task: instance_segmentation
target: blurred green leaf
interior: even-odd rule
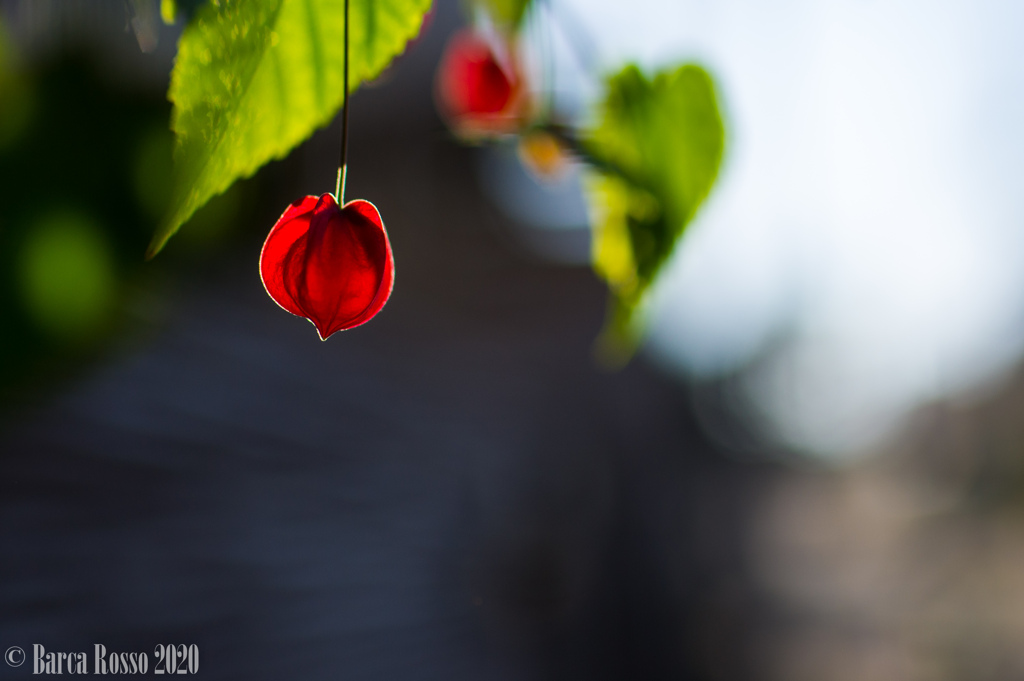
[[[209,0],[160,0],[160,12],[162,20],[167,24],[174,24],[179,18],[183,17],[187,20],[195,11],[200,5],[204,4]]]
[[[18,67],[16,56],[3,23],[0,21],[0,150],[10,145],[22,134],[31,122],[34,99],[31,83]]]
[[[489,13],[491,17],[499,23],[508,27],[515,28],[520,24],[530,4],[530,0],[475,0],[475,4],[484,7]]]
[[[138,254],[145,248],[157,221],[133,189],[141,141],[162,127],[164,139],[174,141],[167,127],[170,107],[165,98],[146,89],[128,88],[112,79],[85,51],[57,52],[19,72],[30,83],[34,102],[29,123],[0,153],[0,281],[0,412],[8,401],[66,375],[82,361],[92,360],[112,331],[135,318],[136,306],[129,313],[124,303],[169,271],[165,268],[142,267]],[[69,240],[73,245],[53,236],[54,222],[79,223]],[[62,167],[76,168],[70,181],[54,180]],[[7,100],[0,92],[0,119],[8,115]],[[162,165],[170,167],[170,145],[166,144]],[[58,282],[45,283],[46,272],[57,278]]]
[[[599,161],[595,176],[588,182],[589,198],[594,216],[594,268],[608,282],[613,298],[606,338],[629,352],[638,333],[636,314],[648,290],[715,181],[723,155],[724,129],[712,80],[708,73],[696,65],[686,65],[648,77],[632,64],[608,79],[606,96],[600,107],[597,124],[583,141],[588,153]]]
[[[240,178],[248,177],[270,160],[280,158],[333,118],[343,100],[343,64],[344,0],[251,0],[244,2],[219,1],[201,7],[182,35],[168,94],[174,105],[171,125],[176,135],[176,179],[170,216],[155,233],[147,255],[153,256],[196,209]],[[417,33],[432,0],[351,0],[350,89],[378,75]]]
[[[100,328],[112,307],[116,286],[112,253],[101,229],[84,213],[66,211],[48,214],[31,230],[19,256],[19,278],[24,302],[37,325],[48,334],[68,342],[90,339]]]
[[[166,126],[160,126],[146,131],[141,137],[135,150],[132,172],[133,188],[140,206],[149,217],[156,221],[166,214],[170,199],[170,190],[173,185],[173,165],[172,160],[173,136]]]
[[[178,8],[175,0],[161,0],[160,11],[162,20],[167,24],[172,24],[176,22],[178,14]]]

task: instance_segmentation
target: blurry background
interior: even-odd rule
[[[648,348],[622,373],[600,371],[589,354],[604,313],[604,290],[587,268],[586,214],[576,175],[542,188],[520,169],[513,150],[460,148],[443,128],[431,104],[432,74],[445,39],[462,19],[456,2],[440,2],[430,30],[395,66],[353,100],[350,189],[380,206],[397,254],[396,295],[374,323],[321,344],[309,325],[278,310],[261,288],[255,264],[264,234],[290,200],[333,188],[338,122],[204,209],[153,263],[140,258],[168,199],[171,143],[165,93],[179,27],[162,26],[151,3],[89,0],[0,0],[0,646],[151,651],[157,643],[198,643],[204,676],[220,678],[429,678],[1004,679],[1024,676],[1024,442],[1019,208],[1022,68],[1014,38],[1024,20],[1014,3],[744,2],[551,0],[536,19],[558,26],[552,36],[559,105],[582,116],[597,93],[592,74],[633,59],[648,67],[693,57],[715,73],[729,120],[725,171],[655,294]],[[32,673],[0,665],[2,679]]]

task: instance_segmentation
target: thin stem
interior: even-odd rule
[[[342,128],[342,138],[338,172],[336,186],[335,196],[339,205],[344,205],[344,197],[347,169],[348,124],[349,112],[349,0],[344,1],[344,28],[343,49],[344,53],[343,86],[344,90],[343,99]]]
[[[554,123],[549,123],[532,128],[550,134],[568,151],[584,162],[600,172],[617,176],[639,188],[648,189],[648,183],[641,177],[624,169],[616,163],[595,153],[583,143],[575,131],[567,126]]]

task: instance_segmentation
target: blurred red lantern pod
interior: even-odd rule
[[[381,310],[391,294],[394,281],[394,262],[389,240],[377,208],[366,200],[354,200],[340,207],[331,193],[319,197],[307,196],[291,205],[272,228],[264,244],[260,258],[260,272],[266,291],[275,302],[288,312],[310,319],[324,341],[337,331],[349,329],[367,322]]]
[[[502,55],[496,54],[490,41],[472,30],[462,30],[450,39],[440,63],[435,84],[435,97],[441,114],[456,133],[471,138],[513,133],[521,127],[526,107],[525,89],[522,76],[511,47],[506,44]]]

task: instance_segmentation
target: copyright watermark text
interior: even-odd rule
[[[10,646],[5,653],[5,662],[12,667],[20,667],[30,659],[32,674],[85,675],[131,675],[196,674],[199,670],[199,648],[194,644],[157,644],[152,653],[137,651],[126,652],[110,651],[102,644],[95,644],[92,651],[48,651],[42,644],[33,644],[30,656],[20,646]]]

